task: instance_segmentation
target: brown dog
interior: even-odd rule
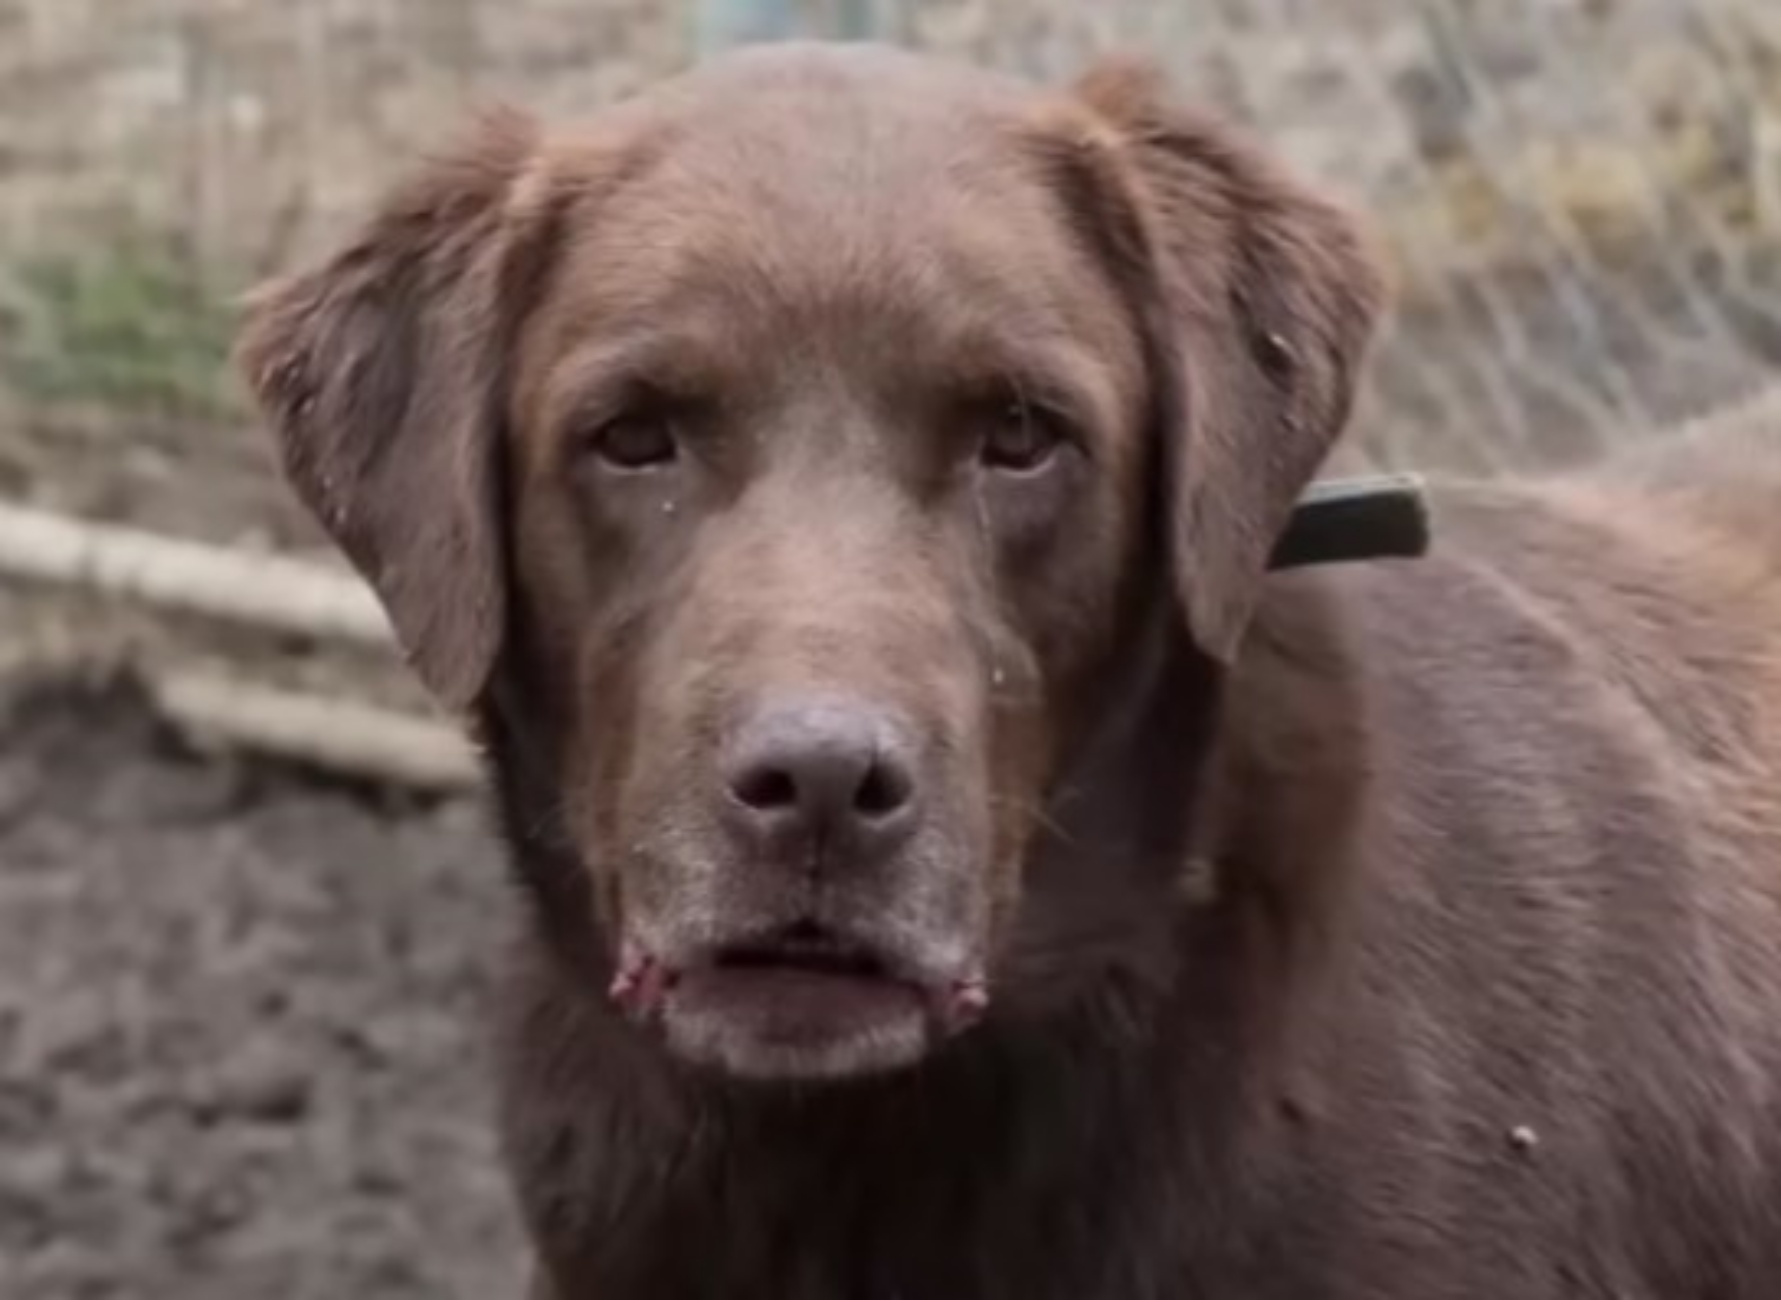
[[[1776,436],[1753,437],[1733,467],[1711,441],[1585,481],[1444,492],[1434,557],[1264,577],[1270,547],[1341,427],[1382,291],[1351,222],[1133,68],[1106,67],[1059,94],[886,50],[785,46],[730,56],[557,136],[507,117],[408,184],[339,256],[259,297],[241,350],[298,491],[379,593],[421,677],[480,728],[534,922],[516,964],[503,1064],[508,1151],[547,1294],[562,1300],[1232,1300],[1771,1299],[1781,1295],[1781,539]]]

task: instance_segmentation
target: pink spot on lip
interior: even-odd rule
[[[630,1018],[641,1021],[651,1017],[659,1012],[669,990],[675,982],[674,972],[650,953],[637,951],[626,956],[616,972],[608,990],[609,997]]]
[[[940,1000],[940,1018],[947,1031],[956,1034],[973,1026],[983,1019],[989,1006],[989,996],[986,984],[980,977],[953,980]]]

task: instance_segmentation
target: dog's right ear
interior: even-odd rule
[[[522,115],[503,113],[486,119],[470,141],[400,185],[350,243],[317,268],[264,286],[250,300],[235,355],[276,439],[285,476],[302,502],[375,592],[420,680],[450,709],[466,712],[479,698],[500,648],[506,611],[499,475],[499,426],[517,283],[535,268],[545,236],[547,199],[532,167],[537,152],[536,127]]]

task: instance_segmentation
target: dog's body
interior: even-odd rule
[[[796,448],[819,407],[827,452],[733,468],[654,414],[597,422],[598,475],[564,507],[547,456],[553,340],[612,330],[611,306],[564,315],[552,303],[610,278],[571,272],[624,210],[550,209],[575,251],[546,258],[514,241],[485,277],[527,286],[532,324],[497,321],[492,295],[431,311],[498,231],[547,209],[551,167],[504,163],[513,141],[420,191],[339,261],[263,303],[244,351],[301,489],[378,588],[424,677],[479,721],[532,918],[504,1005],[504,1122],[515,1181],[550,1300],[891,1300],[1768,1299],[1781,1293],[1781,635],[1781,428],[1768,413],[1588,478],[1438,491],[1430,558],[1260,577],[1268,544],[1340,427],[1377,290],[1345,224],[1218,136],[1180,125],[1114,75],[1084,90],[1097,121],[1045,107],[1045,173],[1089,252],[1051,245],[1012,146],[989,164],[970,151],[1007,119],[881,158],[994,191],[1048,297],[1021,317],[1023,345],[1065,301],[1081,464],[1035,446],[1025,410],[987,435],[957,532],[938,484],[881,455],[917,439],[891,396],[836,404],[886,357],[848,349],[845,319],[779,381],[683,418],[761,421],[731,446]],[[860,221],[876,200],[871,170],[801,179],[855,258],[815,274],[829,288],[863,272],[868,308],[983,300],[1000,282],[895,262],[895,236]],[[790,85],[823,84],[838,132],[896,121],[905,63],[808,52],[737,63],[757,106]],[[488,486],[476,420],[499,389],[509,402],[506,489]],[[709,93],[747,160],[750,112],[717,81],[670,91],[674,113]],[[892,387],[916,390],[953,359],[923,355],[913,333]],[[614,266],[637,320],[661,314],[637,265]],[[856,694],[786,698],[789,674]],[[676,216],[727,191],[679,186]],[[719,773],[721,819],[702,811],[710,770]],[[984,226],[935,234],[981,251]],[[635,172],[679,147],[669,131]]]
[[[1781,499],[1781,475],[1756,476],[1734,438],[1665,455],[1663,489],[1607,477],[1436,493],[1437,551],[1422,562],[1308,571],[1275,579],[1234,685],[1229,744],[1244,750],[1222,806],[1234,820],[1207,855],[1238,892],[1265,877],[1286,891],[1276,931],[1247,911],[1257,898],[1198,906],[1140,936],[1123,926],[1124,960],[1168,975],[1148,996],[1123,982],[1072,1021],[979,1044],[978,1052],[874,1092],[767,1100],[690,1087],[624,1036],[553,963],[528,961],[517,983],[507,1118],[528,1207],[599,1296],[967,1296],[1013,1300],[1356,1297],[1768,1297],[1781,1282],[1781,544],[1724,526],[1741,508]],[[1160,790],[1135,773],[1127,790],[1104,790],[1107,845],[1154,814]],[[1749,434],[1781,447],[1781,422],[1751,411]],[[1186,811],[1194,781],[1178,767],[1170,807]],[[1673,488],[1718,481],[1678,507]]]

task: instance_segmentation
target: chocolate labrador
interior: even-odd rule
[[[784,45],[731,54],[561,131],[505,114],[401,186],[338,254],[256,297],[240,349],[296,490],[379,595],[418,674],[481,738],[528,919],[503,1007],[505,1146],[546,1295],[557,1300],[1610,1300],[1772,1300],[1781,1294],[1781,426],[1690,440],[1584,477],[1434,490],[1437,541],[1427,558],[1269,570],[1296,503],[1343,428],[1383,292],[1374,257],[1349,217],[1133,63],[1106,63],[1059,90],[881,48]]]

